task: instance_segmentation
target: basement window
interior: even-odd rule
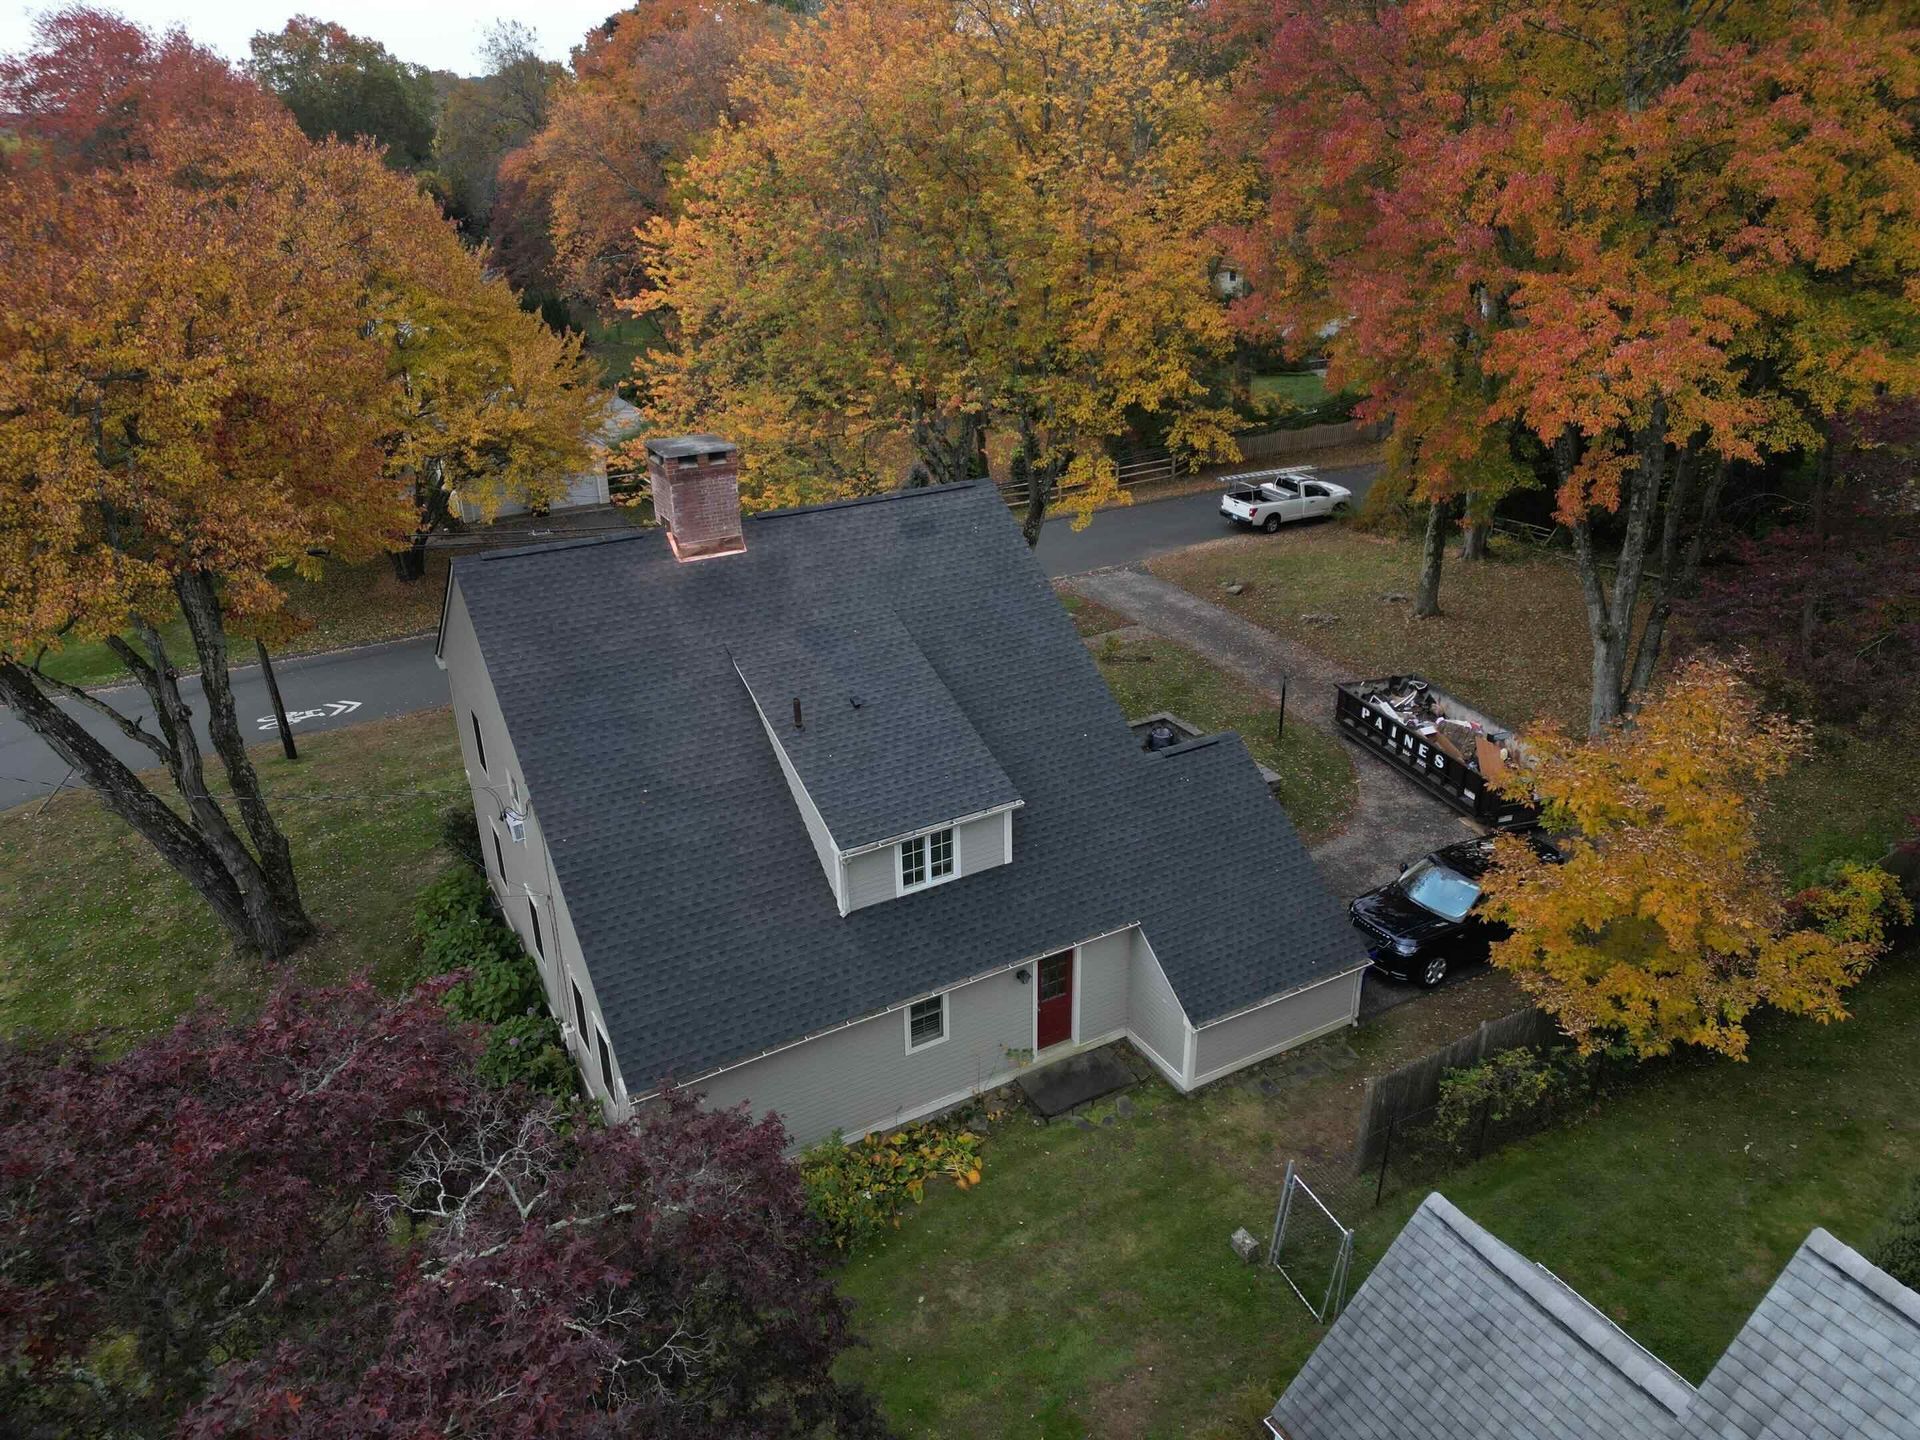
[[[901,842],[900,848],[900,889],[903,893],[953,876],[955,867],[954,831],[949,827]]]
[[[906,1046],[908,1053],[932,1047],[947,1038],[946,1023],[946,996],[942,994],[912,1004],[907,1008],[906,1029]]]

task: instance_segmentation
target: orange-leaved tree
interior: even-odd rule
[[[1237,112],[1263,145],[1271,208],[1242,241],[1264,323],[1284,328],[1336,320],[1335,367],[1372,388],[1380,412],[1418,421],[1423,449],[1446,459],[1480,452],[1473,432],[1517,427],[1558,485],[1559,515],[1574,541],[1592,653],[1590,728],[1603,728],[1654,676],[1672,594],[1690,582],[1727,467],[1824,449],[1833,423],[1883,394],[1920,387],[1920,168],[1914,164],[1920,45],[1911,7],[1753,0],[1704,7],[1649,0],[1459,0],[1383,5],[1364,0],[1229,0],[1250,52]],[[1426,479],[1436,501],[1466,487],[1446,467]]]
[[[61,144],[37,149],[41,110],[27,118],[29,160],[0,170],[0,698],[195,887],[236,941],[279,957],[310,933],[286,838],[268,809],[234,709],[228,662],[229,628],[269,625],[283,603],[280,576],[313,572],[320,552],[347,560],[375,556],[405,539],[418,515],[402,475],[432,457],[497,470],[499,445],[515,445],[513,388],[552,384],[499,344],[482,396],[457,368],[482,349],[477,313],[500,317],[496,301],[479,297],[480,267],[412,183],[384,166],[373,148],[310,143],[284,113],[266,103],[206,111],[142,111],[134,145],[110,145],[104,164]],[[44,673],[40,662],[67,641],[102,639],[130,672],[153,709],[149,720]],[[185,57],[197,74],[218,61],[175,38],[161,47],[137,32],[130,69],[147,66],[152,85],[71,91],[77,106],[168,90],[166,69]],[[147,784],[80,721],[95,714],[165,767],[178,803]],[[178,671],[197,663],[205,728],[232,792],[231,806],[216,798]],[[127,32],[118,23],[68,27],[46,39],[80,46]],[[103,117],[71,114],[47,129],[56,137],[97,132]],[[162,625],[183,618],[194,654],[169,649]]]
[[[1500,836],[1485,887],[1487,914],[1513,928],[1491,953],[1585,1051],[1618,1046],[1644,1058],[1690,1044],[1737,1058],[1746,1053],[1748,1016],[1765,1006],[1826,1021],[1845,1018],[1843,996],[1885,945],[1885,918],[1909,913],[1892,876],[1875,867],[1842,866],[1826,888],[1800,897],[1792,915],[1783,882],[1760,853],[1755,827],[1761,788],[1786,770],[1805,745],[1802,728],[1762,709],[1738,671],[1723,661],[1698,659],[1680,668],[1627,725],[1616,725],[1589,742],[1574,741],[1552,723],[1529,734],[1529,763],[1513,783],[1531,786],[1545,803],[1547,824],[1560,831],[1565,863],[1551,863],[1515,836]]]
[[[1231,457],[1230,417],[1209,402],[1207,376],[1231,340],[1224,312],[1208,285],[1220,226],[1244,214],[1245,176],[1217,147],[1209,122],[1213,85],[1182,70],[1175,56],[1182,18],[1149,0],[883,0],[835,4],[752,54],[734,88],[753,108],[687,164],[685,213],[650,227],[653,284],[636,307],[662,316],[671,343],[640,360],[642,401],[659,423],[723,429],[745,442],[748,494],[763,505],[890,487],[909,469],[938,482],[979,475],[988,431],[1010,436],[1013,472],[1030,494],[1025,530],[1034,539],[1058,481],[1082,514],[1116,491],[1106,442],[1143,414],[1163,417],[1174,450]]]
[[[787,12],[758,0],[644,0],[596,27],[574,51],[571,75],[562,76],[548,96],[544,121],[526,143],[503,157],[499,177],[510,223],[545,225],[550,245],[551,277],[524,270],[513,273],[517,283],[530,287],[545,280],[605,312],[644,282],[637,229],[667,209],[675,172],[736,104],[751,104],[751,94],[729,98],[729,81],[746,51],[792,18]]]

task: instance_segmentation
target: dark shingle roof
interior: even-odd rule
[[[1815,1228],[1702,1385],[1677,1434],[1687,1440],[1920,1440],[1920,1297],[1823,1230]]]
[[[1018,802],[1018,793],[901,621],[889,611],[791,616],[761,633],[728,641],[737,668],[840,850],[847,851]],[[802,724],[793,725],[793,702],[801,704]]]
[[[1202,1024],[1284,991],[1365,964],[1353,932],[1237,740],[1152,759],[1141,751],[1007,509],[991,489],[957,485],[747,519],[743,555],[678,565],[658,532],[458,558],[452,577],[469,611],[631,1094],[670,1074],[683,1080],[970,978],[1139,921],[1191,1019]],[[879,638],[905,633],[1017,795],[1012,863],[841,917],[730,649],[744,655],[803,616],[830,615],[856,639],[865,616]]]
[[[1666,1436],[1693,1393],[1687,1383],[1646,1352],[1567,1286],[1493,1237],[1436,1193],[1427,1197],[1276,1405],[1272,1417],[1288,1440],[1523,1440],[1649,1440]]]

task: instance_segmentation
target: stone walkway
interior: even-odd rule
[[[1138,568],[1126,567],[1081,574],[1063,582],[1067,588],[1191,650],[1276,699],[1283,679],[1289,681],[1289,719],[1300,719],[1331,735],[1339,735],[1333,712],[1333,685],[1351,677],[1339,665]],[[1313,858],[1332,892],[1344,901],[1394,877],[1401,860],[1479,832],[1480,828],[1342,738],[1352,758],[1357,781],[1356,809],[1343,830],[1312,848]]]

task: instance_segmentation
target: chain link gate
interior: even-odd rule
[[[1341,1223],[1299,1173],[1295,1162],[1289,1159],[1274,1221],[1268,1257],[1269,1266],[1279,1270],[1319,1323],[1329,1323],[1344,1306],[1353,1250],[1353,1232]]]

